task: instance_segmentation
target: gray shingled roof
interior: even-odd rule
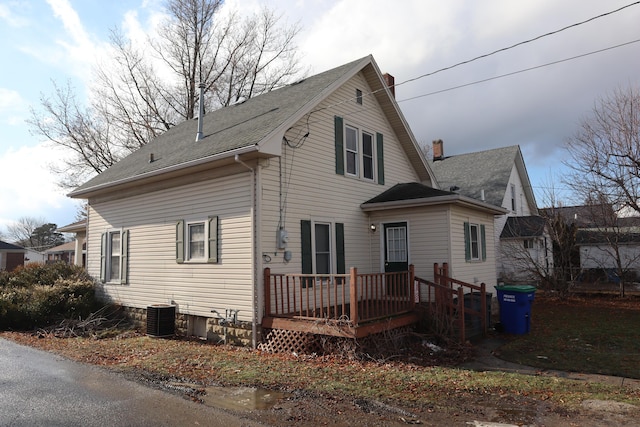
[[[11,250],[26,251],[26,249],[22,247],[9,243],[2,241],[0,241],[0,250]]]
[[[203,139],[195,143],[197,128],[197,119],[181,123],[74,190],[70,195],[76,196],[90,189],[133,178],[164,169],[185,164],[256,145],[295,114],[324,90],[351,71],[364,60],[371,57],[365,57],[333,69],[250,99],[243,103],[221,109],[205,114],[203,124]],[[152,152],[155,160],[150,164],[149,159]]]
[[[409,183],[400,183],[395,185],[382,193],[363,203],[365,205],[376,203],[381,203],[405,200],[409,200],[429,198],[433,197],[454,195],[454,193],[432,188],[416,182]]]
[[[535,237],[539,237],[543,235],[546,221],[543,217],[537,216],[525,216],[521,217],[515,216],[508,217],[504,227],[499,238],[514,238]]]
[[[447,157],[441,160],[431,161],[429,163],[442,189],[449,189],[455,186],[459,187],[458,193],[474,199],[481,199],[481,190],[484,190],[485,202],[498,206],[502,204],[514,163],[519,150],[518,146],[507,147]]]

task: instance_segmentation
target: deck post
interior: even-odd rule
[[[480,292],[481,304],[481,317],[482,315],[481,323],[484,337],[485,336],[486,336],[488,328],[487,321],[486,323],[487,316],[486,293],[486,285],[483,281],[480,286],[481,288]]]
[[[445,281],[444,285],[453,288],[453,284],[449,279],[449,267],[447,262],[444,262],[442,266],[442,277],[443,277]]]
[[[415,268],[413,264],[409,264],[409,282],[410,290],[409,288],[410,294],[410,301],[409,305],[413,307],[417,306],[416,295],[415,272]]]
[[[264,268],[263,282],[265,309],[265,316],[271,316],[271,294],[270,290],[271,288],[270,271],[270,267]]]
[[[458,287],[457,292],[458,297],[457,302],[458,307],[457,308],[459,326],[460,334],[460,342],[464,344],[466,340],[465,333],[465,315],[464,296],[464,292],[462,287]]]
[[[353,326],[357,326],[358,322],[358,302],[357,279],[357,267],[351,267],[350,270],[350,319]]]
[[[433,272],[434,278],[434,283],[438,284],[442,284],[440,282],[440,274],[439,265],[438,263],[434,263],[434,268]]]

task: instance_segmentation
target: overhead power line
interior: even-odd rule
[[[494,51],[489,53],[478,56],[471,59],[460,62],[416,77],[402,82],[395,85],[398,86],[430,76],[445,71],[497,54],[514,48],[561,32],[587,23],[595,20],[621,11],[627,8],[640,4],[640,1],[634,2],[616,9],[590,18],[561,28],[517,43]]]
[[[542,68],[549,66],[554,65],[592,55],[614,49],[640,42],[640,39],[636,39],[628,42],[586,53],[555,61],[515,71],[475,81],[447,88],[424,94],[423,94],[397,101],[398,103],[434,95],[462,88],[502,78]]]
[[[395,87],[411,82],[476,61],[514,48],[561,32],[593,21],[600,18],[614,14],[630,7],[635,6],[640,4],[640,0],[619,8],[561,28],[514,44],[452,65],[394,84]],[[405,101],[448,91],[508,76],[570,60],[612,49],[637,42],[637,40],[622,44],[566,59],[518,71],[511,73],[461,85],[428,94],[422,95],[404,100]],[[349,98],[313,111],[310,114],[337,106],[351,101],[356,98]],[[367,95],[372,95],[387,88],[384,88],[365,93]]]

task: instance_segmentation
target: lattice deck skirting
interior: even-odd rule
[[[304,332],[280,329],[270,329],[264,331],[264,341],[257,346],[259,350],[271,353],[324,354],[333,354],[352,355],[360,351],[365,352],[373,350],[377,352],[382,351],[386,348],[397,348],[402,346],[405,338],[414,329],[410,327],[401,327],[374,334],[360,339],[322,335]]]

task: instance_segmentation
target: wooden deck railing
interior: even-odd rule
[[[321,319],[347,323],[353,326],[366,322],[408,312],[414,309],[417,301],[413,266],[411,265],[408,272],[358,274],[357,268],[351,268],[349,274],[310,275],[300,274],[272,274],[270,268],[264,268],[264,285],[265,317],[278,317],[314,320]]]
[[[486,285],[482,283],[478,285],[469,284],[449,277],[448,266],[445,262],[441,268],[436,262],[434,266],[434,283],[418,277],[413,278],[418,286],[426,289],[423,299],[428,301],[427,305],[429,318],[435,331],[446,336],[458,336],[461,342],[465,342],[467,336],[465,328],[465,317],[478,318],[482,333],[486,335],[487,327]],[[479,310],[474,309],[474,304],[470,307],[465,304],[465,295],[470,295],[479,299]]]

